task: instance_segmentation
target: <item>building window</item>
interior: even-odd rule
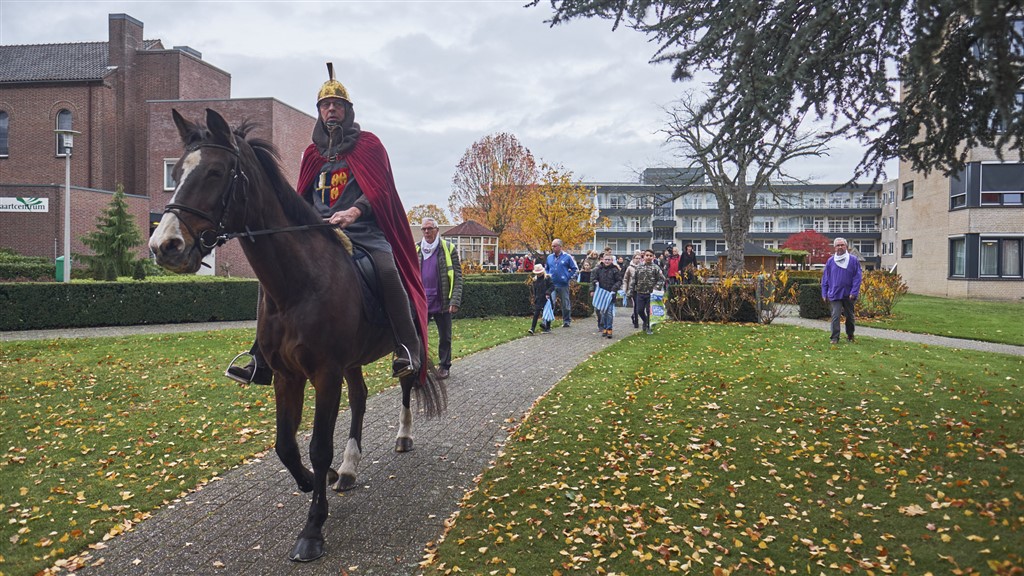
[[[852,240],[850,248],[858,252],[865,257],[875,257],[875,240]]]
[[[0,157],[7,157],[9,154],[9,117],[8,113],[4,111],[0,111]]]
[[[986,277],[1020,278],[1022,269],[1021,254],[1021,246],[1022,240],[1018,238],[982,238],[980,242],[979,265],[979,276]]]
[[[950,239],[950,252],[951,260],[950,264],[951,268],[950,272],[950,276],[957,277],[964,277],[966,272],[966,242],[965,238]]]
[[[913,240],[901,240],[901,257],[907,258],[911,258],[913,255]]]
[[[57,113],[56,126],[57,130],[72,130],[72,115],[70,111],[66,109],[62,109]],[[63,158],[67,153],[67,149],[65,145],[65,141],[66,135],[58,133],[56,136],[56,155]]]
[[[966,169],[962,169],[950,178],[950,209],[953,210],[967,206],[967,180]]]
[[[996,115],[994,117],[992,122],[994,131],[998,133],[1005,133],[1009,127],[1010,122],[1008,122],[1006,118]],[[1010,114],[1019,115],[1024,109],[1024,92],[1019,92],[1015,94],[1013,108]]]
[[[1022,262],[1022,239],[1003,239],[1001,243],[1001,259],[1002,265],[1001,276],[1018,278],[1022,277],[1022,268],[1024,268],[1024,262]]]
[[[173,176],[173,169],[177,162],[175,159],[165,159],[163,164],[164,180],[163,186],[165,191],[172,191],[176,189],[177,183]]]
[[[1011,205],[1020,206],[1024,197],[1024,164],[1014,163],[982,163],[981,168],[981,205]]]
[[[914,194],[914,181],[909,181],[902,184],[902,199],[907,200],[913,198]]]

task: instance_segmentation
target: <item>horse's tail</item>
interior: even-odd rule
[[[425,377],[419,377],[415,379],[414,391],[417,403],[420,409],[428,419],[438,417],[444,414],[447,408],[447,393],[445,381],[438,377],[435,366],[428,358],[425,370]]]

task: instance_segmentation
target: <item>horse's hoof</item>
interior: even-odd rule
[[[323,540],[317,539],[299,538],[289,556],[290,560],[298,562],[309,562],[317,559],[325,554]]]
[[[330,467],[327,477],[327,485],[330,486],[337,482],[339,478],[338,472],[334,469]]]
[[[355,475],[342,474],[338,477],[336,482],[332,488],[337,492],[343,492],[351,490],[356,487],[356,479]]]
[[[402,438],[397,438],[396,440],[395,451],[400,453],[405,452],[410,452],[413,448],[413,438],[404,437]]]

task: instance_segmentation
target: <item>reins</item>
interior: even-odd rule
[[[240,154],[238,148],[209,143],[190,146],[189,152],[204,148],[215,148],[225,150],[231,153],[235,159],[234,167],[231,172],[231,180],[223,197],[219,219],[205,212],[185,205],[174,203],[167,204],[163,213],[174,213],[192,236],[198,240],[203,249],[211,250],[234,238],[248,238],[255,243],[255,237],[280,233],[303,231],[338,226],[329,222],[255,230],[251,230],[245,223],[245,232],[225,233],[223,219],[229,204],[239,190],[238,184],[241,180],[241,198],[244,203],[246,196],[246,187],[249,181],[240,165]],[[178,212],[185,212],[199,217],[215,226],[217,230],[207,230],[197,236],[190,226],[180,218]]]

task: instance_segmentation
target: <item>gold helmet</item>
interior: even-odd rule
[[[328,62],[327,67],[330,79],[323,84],[319,91],[317,99],[317,106],[324,100],[330,98],[339,98],[351,104],[352,104],[346,89],[339,81],[335,79],[333,63]]]

